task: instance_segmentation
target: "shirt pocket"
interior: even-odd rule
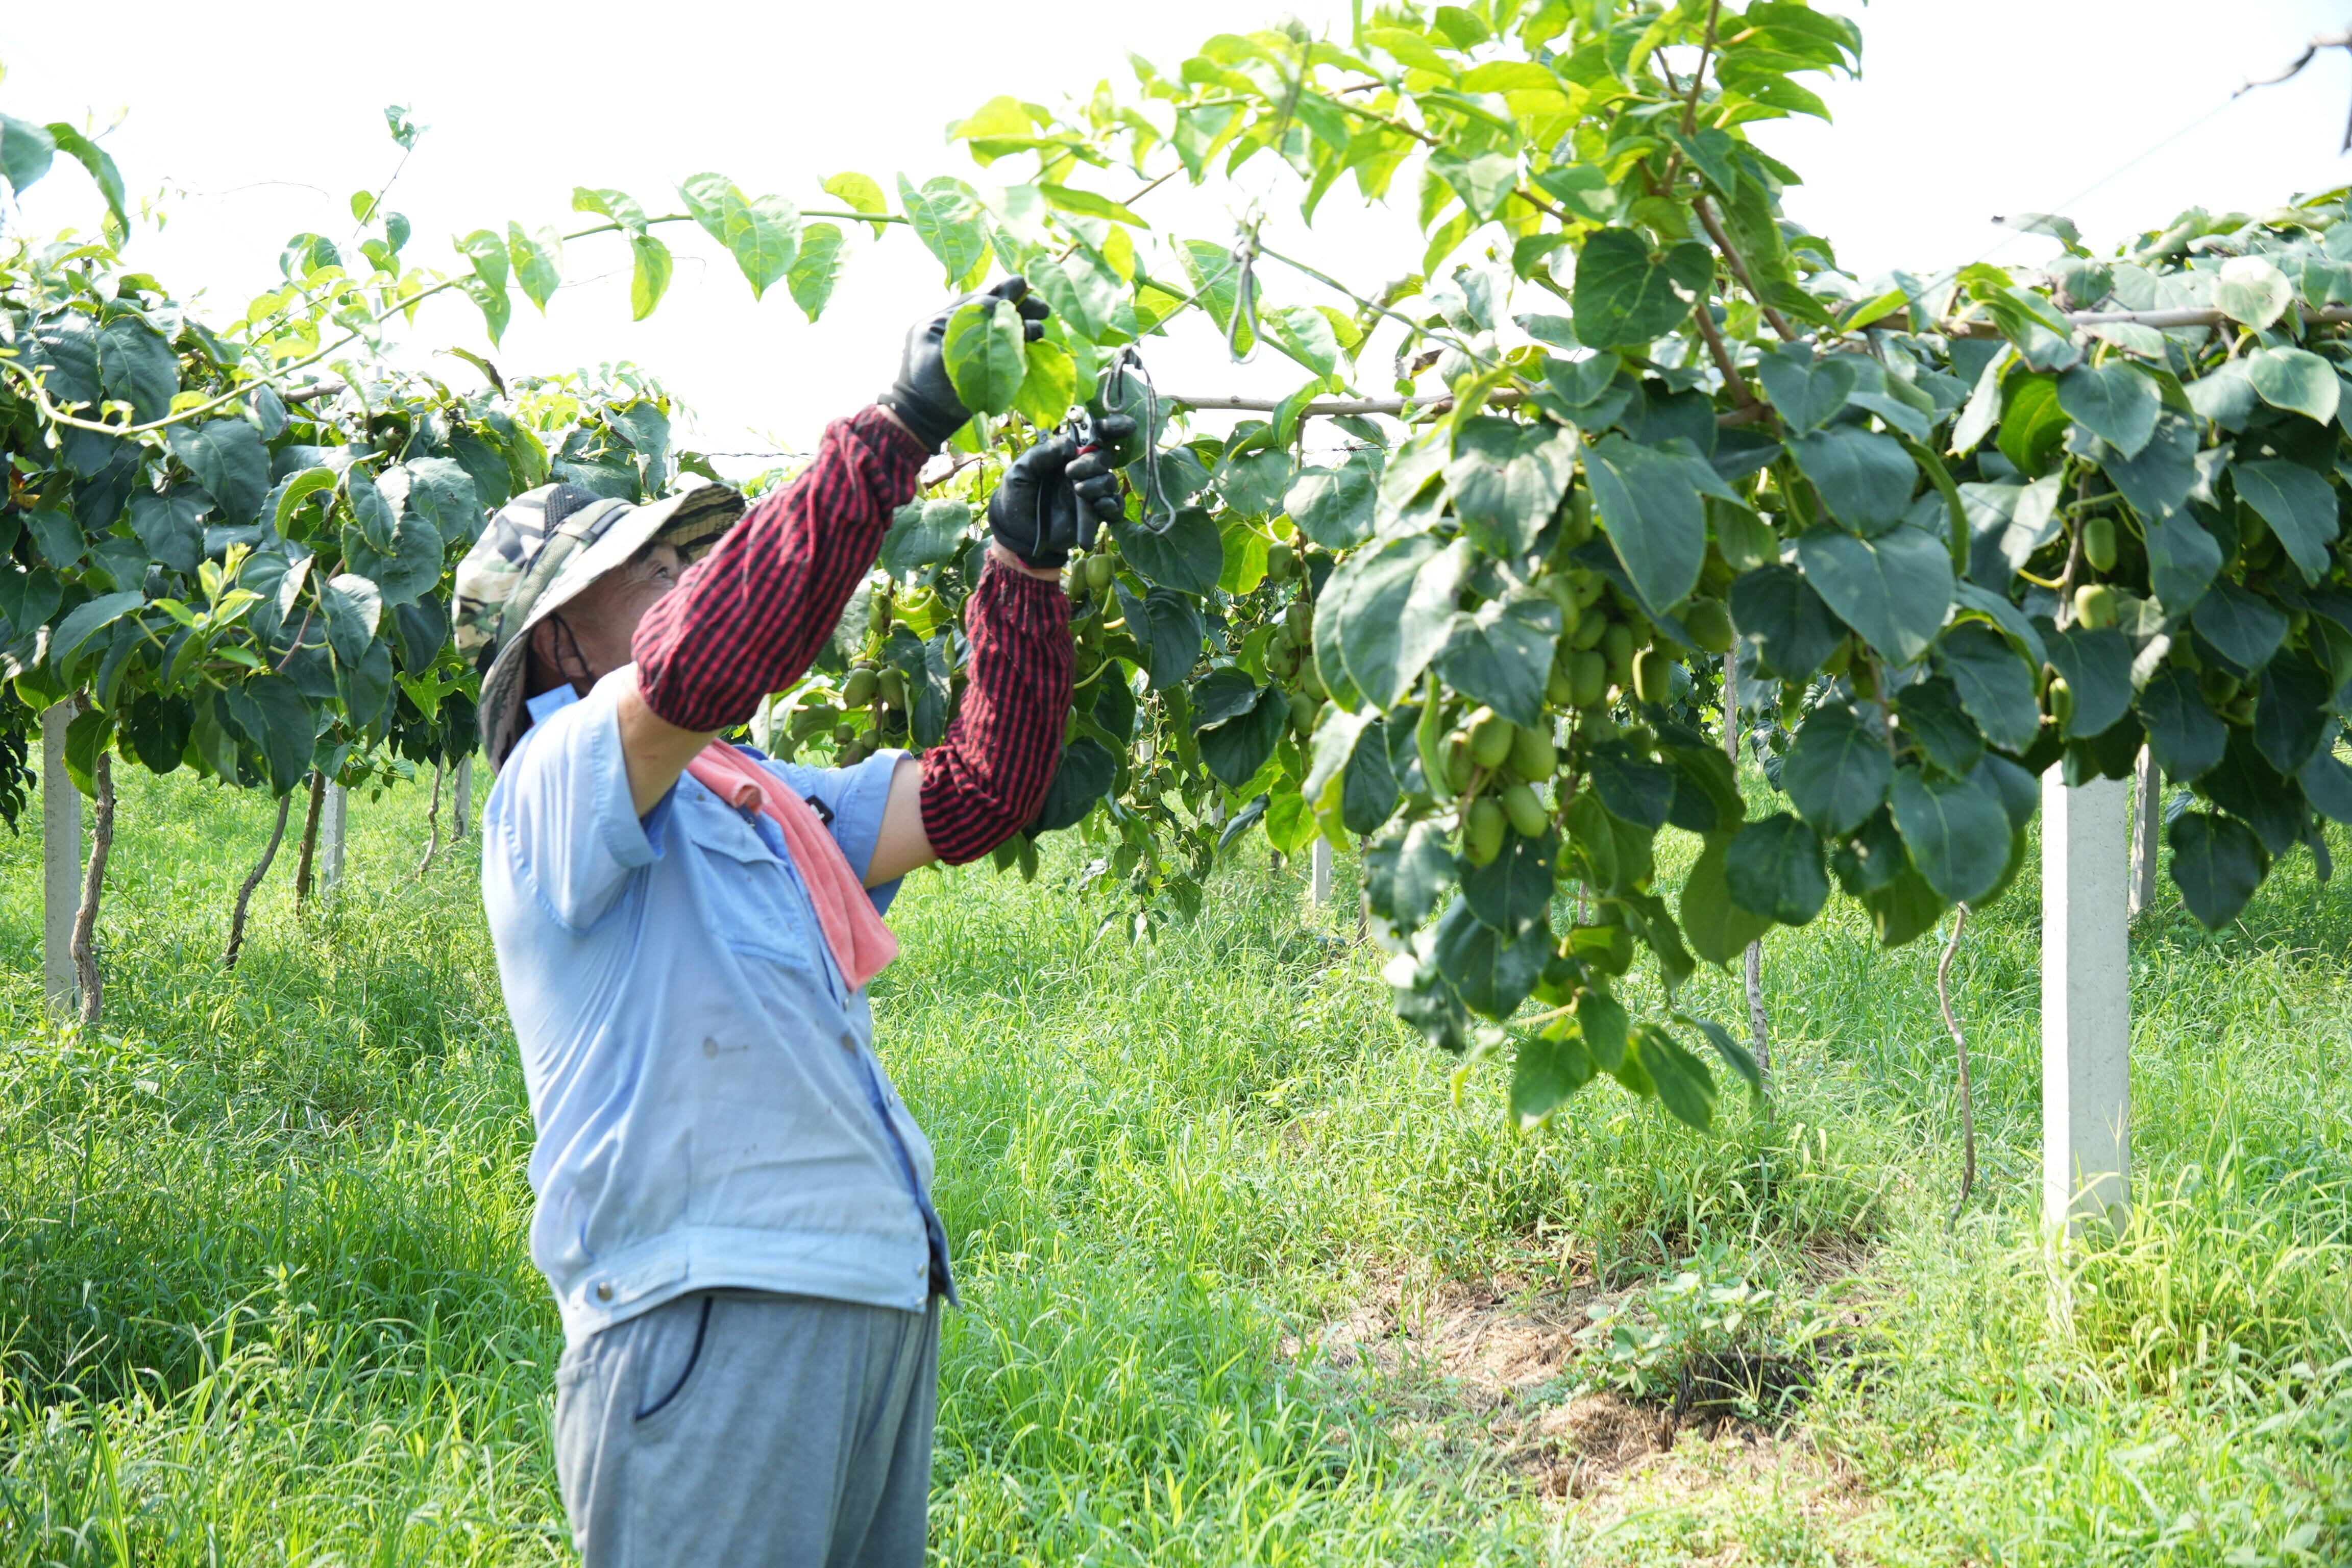
[[[708,799],[694,814],[689,832],[701,854],[710,931],[740,962],[763,1005],[804,1011],[820,1001],[835,1011],[846,1000],[846,991],[824,943],[822,928],[793,867],[770,847],[761,832],[732,809]]]

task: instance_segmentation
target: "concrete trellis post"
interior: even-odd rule
[[[329,784],[321,813],[319,881],[320,905],[332,907],[344,876],[349,792],[340,784]]]
[[[2160,774],[2150,749],[2143,747],[2137,759],[2135,774],[2128,918],[2135,922],[2153,904],[2156,896],[2159,836],[2161,826]]]
[[[2126,784],[2105,779],[2070,788],[2054,767],[2042,779],[2042,902],[2043,1215],[2046,1225],[2074,1232],[2092,1215],[2119,1215],[2129,1200],[2129,992]]]
[[[81,798],[66,768],[66,735],[72,718],[71,704],[60,702],[42,711],[43,760],[40,773],[43,817],[43,967],[46,1001],[53,1016],[70,1016],[75,1002],[76,969],[71,951],[72,935],[82,889]]]
[[[1333,850],[1328,840],[1318,836],[1313,844],[1310,859],[1310,896],[1313,903],[1319,907],[1328,904],[1332,896],[1333,872]]]

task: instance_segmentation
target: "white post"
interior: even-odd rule
[[[2143,747],[2137,759],[2134,786],[2135,812],[2132,827],[2130,888],[2127,916],[2135,922],[2152,904],[2156,897],[2158,837],[2160,826],[2160,774],[2150,748]]]
[[[58,702],[42,712],[43,763],[40,774],[43,816],[43,966],[46,1001],[53,1016],[67,1016],[73,1011],[77,980],[70,946],[82,889],[81,798],[66,768],[66,736],[73,715],[71,703]]]
[[[1310,896],[1313,903],[1318,907],[1329,904],[1332,895],[1333,869],[1333,850],[1328,840],[1318,836],[1313,842],[1310,859]]]
[[[2129,1198],[2128,1096],[2130,1022],[2126,894],[2126,784],[2105,778],[2074,788],[2063,784],[2061,769],[2052,768],[2042,780],[2042,913],[2043,1213],[2046,1225],[2074,1233],[2087,1215],[2119,1217]]]
[[[454,784],[453,840],[465,838],[471,830],[471,771],[473,757],[469,754],[460,759],[457,767]]]
[[[348,799],[348,791],[341,785],[330,784],[322,807],[318,881],[320,904],[332,907],[344,875]]]

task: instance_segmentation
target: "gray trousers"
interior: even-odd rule
[[[556,1447],[561,1490],[585,1568],[718,1564],[822,1568],[919,1568],[923,1559],[936,1394],[939,1301],[926,1314],[803,1297],[719,1290],[688,1295],[593,1335],[565,1353],[557,1375]]]

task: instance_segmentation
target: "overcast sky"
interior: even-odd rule
[[[1055,103],[1108,77],[1124,88],[1129,48],[1171,68],[1213,32],[1262,27],[1282,13],[1270,0],[1203,0],[1157,7],[719,4],[517,5],[417,0],[394,11],[134,1],[105,7],[0,5],[0,109],[24,119],[95,121],[135,195],[160,193],[169,226],[134,237],[131,259],[228,316],[277,278],[284,237],[305,229],[348,237],[350,193],[382,183],[399,159],[379,110],[397,101],[428,128],[387,200],[414,222],[411,259],[456,270],[449,237],[479,226],[575,225],[567,209],[574,184],[616,187],[672,211],[676,180],[709,169],[806,206],[833,205],[820,181],[842,170],[986,180],[941,128],[1000,91]],[[2276,70],[2317,30],[2344,25],[2345,1],[1884,0],[1864,11],[1864,75],[1823,89],[1837,120],[1757,126],[1756,140],[1807,176],[1787,205],[1861,274],[1902,266],[1925,274],[1973,259],[2009,238],[1991,215],[2054,207],[2222,104],[2247,76]],[[651,368],[696,410],[704,443],[721,449],[808,448],[826,418],[857,406],[887,382],[904,328],[943,296],[939,266],[902,231],[861,244],[823,321],[808,324],[780,286],[757,304],[730,262],[690,230],[669,229],[680,262],[670,297],[652,321],[631,323],[620,248],[589,240],[566,254],[567,286],[544,321],[521,300],[497,362],[538,372],[623,359]],[[2339,148],[2352,108],[2352,66],[2337,49],[2290,83],[2249,94],[2066,209],[2102,247],[2192,205],[2253,209],[2352,179]],[[1269,200],[1266,244],[1315,260],[1363,289],[1415,265],[1409,213],[1365,212],[1335,192],[1308,232],[1268,158],[1244,170],[1244,198]],[[1183,391],[1285,394],[1303,376],[1274,355],[1232,368],[1211,343],[1155,347],[1159,384]],[[1148,206],[1162,233],[1230,239],[1234,200],[1166,186]],[[454,344],[490,353],[478,312],[455,298],[427,306],[413,336],[419,355]],[[38,230],[93,220],[89,184],[62,164],[20,216]],[[1268,281],[1276,302],[1342,303],[1299,278]],[[1346,29],[1346,4],[1299,5],[1311,27]],[[1996,258],[2023,264],[2049,254],[2048,240],[2016,237]],[[462,385],[475,374],[446,356],[437,366]]]

